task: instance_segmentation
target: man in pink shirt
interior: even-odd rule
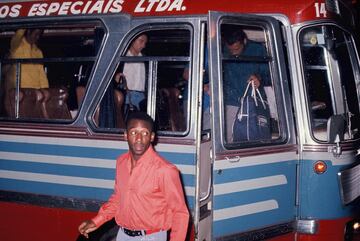
[[[87,237],[89,233],[95,230],[104,223],[114,217],[116,222],[120,226],[117,236],[116,241],[123,241],[127,240],[138,241],[150,240],[155,241],[163,241],[167,240],[167,232],[170,232],[170,241],[181,241],[185,240],[189,218],[189,214],[186,205],[178,169],[173,165],[158,155],[152,146],[155,136],[153,129],[154,124],[152,118],[144,112],[137,112],[130,115],[127,121],[126,126],[125,138],[128,142],[129,150],[130,151],[118,157],[116,164],[116,176],[114,192],[106,203],[102,205],[98,213],[93,219],[84,221],[78,228],[80,233]]]

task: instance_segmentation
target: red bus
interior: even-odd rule
[[[125,63],[144,63],[145,98],[140,107],[155,119],[158,139],[155,148],[163,156],[179,168],[191,217],[188,240],[354,240],[359,233],[360,158],[360,71],[355,8],[356,2],[335,0],[252,1],[128,0],[57,0],[53,1],[1,1],[0,9],[0,239],[5,241],[30,240],[83,240],[76,229],[82,221],[93,216],[101,205],[111,195],[114,183],[116,157],[128,150],[123,131],[126,105],[121,87],[113,79]],[[42,33],[37,45],[42,54],[17,57],[12,50],[16,42],[26,31],[40,29]],[[147,34],[148,40],[142,56],[127,56],[126,52],[133,40],[141,34]],[[112,220],[90,236],[90,240],[111,240],[117,227]],[[230,37],[241,32],[243,55],[232,54]],[[39,86],[29,84],[32,77],[40,73],[46,84]],[[260,84],[256,89],[246,81],[249,76],[256,76]],[[256,111],[255,122],[248,117]]]

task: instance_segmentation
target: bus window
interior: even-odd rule
[[[1,99],[0,118],[8,120],[12,119],[49,121],[60,120],[71,120],[76,117],[92,67],[104,34],[102,27],[99,23],[69,24],[61,24],[57,23],[52,26],[50,22],[46,25],[12,29],[3,27],[0,29],[1,79]]]
[[[266,142],[280,139],[280,134],[279,121],[273,86],[274,84],[271,73],[271,58],[266,30],[261,27],[230,24],[221,24],[222,63],[224,118],[224,136],[226,145],[232,145],[237,143]]]
[[[124,128],[127,115],[132,111],[148,111],[155,117],[156,128],[160,135],[164,135],[178,133],[182,133],[187,130],[187,112],[189,103],[188,98],[189,79],[184,78],[184,73],[189,69],[190,43],[190,31],[186,29],[175,29],[162,27],[161,29],[154,29],[136,34],[129,42],[126,51],[122,54],[120,62],[113,76],[112,80],[101,101],[94,116],[97,126],[101,128]]]
[[[329,120],[334,116],[340,116],[343,121],[339,135],[340,140],[358,138],[360,125],[359,104],[357,90],[355,82],[355,74],[357,70],[353,63],[355,58],[354,55],[355,51],[351,36],[337,27],[328,25],[330,26],[318,26],[307,28],[302,30],[300,36],[301,49],[309,110],[311,127],[314,138],[320,141],[329,141],[328,124]]]

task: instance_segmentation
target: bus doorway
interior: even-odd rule
[[[296,176],[299,157],[296,143],[291,102],[285,69],[283,65],[284,61],[279,23],[274,18],[246,15],[224,14],[211,11],[209,19],[210,75],[213,98],[213,137],[214,155],[213,180],[213,237],[225,236],[225,240],[237,237],[249,237],[260,235],[264,240],[285,234],[288,240],[293,240],[293,223],[296,218],[296,197],[297,183]],[[260,111],[253,121],[249,114],[256,108],[262,108],[264,112],[260,117]],[[248,135],[255,132],[252,128],[268,128],[261,131],[267,135]],[[262,229],[258,227],[268,227]]]

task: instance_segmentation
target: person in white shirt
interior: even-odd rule
[[[126,97],[125,104],[131,104],[137,107],[138,110],[140,110],[140,102],[145,99],[145,87],[146,75],[145,64],[142,62],[129,62],[124,64],[122,73],[117,73],[115,77],[115,82],[119,83],[124,79],[126,79]],[[141,52],[146,46],[148,39],[147,34],[140,34],[132,43],[125,56],[142,56]]]

